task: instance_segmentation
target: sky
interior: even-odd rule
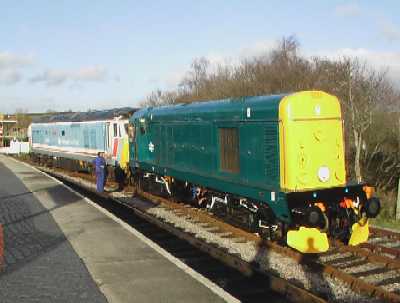
[[[195,57],[205,57],[215,63],[231,61],[265,52],[284,36],[295,35],[300,42],[301,52],[306,56],[317,55],[332,58],[344,56],[357,56],[379,70],[386,70],[396,86],[400,88],[400,1],[284,1],[251,0],[245,1],[228,0],[178,1],[130,1],[116,0],[112,1],[76,0],[60,1],[48,0],[14,1],[0,0],[0,112],[12,113],[20,110],[35,112],[70,110],[79,111],[129,106],[136,107],[153,89],[174,89]]]

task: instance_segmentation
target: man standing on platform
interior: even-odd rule
[[[99,152],[98,155],[93,162],[94,166],[95,164],[96,182],[97,192],[104,192],[105,180],[105,170],[106,164],[105,160],[103,156],[103,153]]]

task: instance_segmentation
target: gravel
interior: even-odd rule
[[[378,237],[374,238],[370,238],[368,241],[368,243],[375,244],[384,244],[384,243],[389,241],[389,239],[385,237]]]
[[[209,243],[214,243],[229,250],[229,252],[239,254],[243,260],[258,263],[261,269],[268,272],[272,272],[284,279],[292,281],[293,283],[322,296],[326,297],[331,302],[380,302],[376,300],[358,294],[353,291],[345,284],[339,280],[328,276],[324,273],[319,273],[314,270],[309,269],[306,265],[301,265],[291,258],[276,252],[263,248],[257,247],[253,242],[241,243],[235,242],[235,239],[221,237],[221,234],[216,234],[209,231],[204,227],[185,219],[184,217],[178,216],[172,211],[165,208],[156,207],[148,210],[147,212],[167,222],[173,223],[177,227],[189,232],[195,233],[197,237],[203,239]],[[337,254],[324,256],[325,259],[331,260],[351,256],[351,253]]]
[[[395,241],[391,242],[383,243],[382,246],[392,248],[399,248],[400,246],[400,241]]]
[[[368,263],[361,265],[347,268],[343,269],[343,271],[349,274],[357,274],[368,271],[375,270],[383,267],[381,266],[383,265],[372,263]]]
[[[391,271],[387,271],[387,272],[370,275],[365,277],[363,280],[369,283],[371,283],[375,284],[379,282],[384,280],[389,279],[399,278],[400,276],[400,275],[399,271],[395,270],[389,270]]]

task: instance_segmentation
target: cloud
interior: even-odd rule
[[[34,61],[32,57],[31,56],[19,55],[8,52],[0,52],[0,70],[26,67],[32,65]]]
[[[263,40],[253,43],[255,44],[248,45],[244,47],[239,48],[234,51],[224,52],[211,52],[204,56],[209,62],[211,68],[219,65],[223,66],[228,65],[235,65],[239,64],[242,60],[254,57],[258,57],[266,54],[274,48],[278,46],[279,41],[267,40]]]
[[[336,6],[334,11],[337,16],[342,17],[355,17],[361,15],[361,9],[358,4],[352,3],[347,3],[349,4],[344,4]]]
[[[263,41],[259,41],[250,46],[240,49],[239,53],[239,57],[244,58],[252,57],[257,56],[263,55],[267,53],[274,48],[277,47],[278,42],[277,41],[269,40],[265,40]]]
[[[385,39],[391,42],[394,41],[400,40],[400,29],[397,27],[391,22],[387,20],[381,20],[380,23],[379,28],[380,26],[380,32],[384,39]]]
[[[56,70],[47,70],[37,75],[30,78],[30,82],[33,83],[40,83],[42,82],[49,86],[55,86],[60,85],[67,81],[68,77],[68,73],[64,71]]]
[[[211,51],[203,56],[209,63],[208,71],[212,72],[221,66],[239,65],[243,59],[260,56],[267,53],[277,46],[278,41],[270,40],[262,40],[256,42],[253,44],[233,50],[225,51]],[[173,70],[161,76],[151,76],[145,81],[154,88],[169,89],[176,89],[190,69],[189,65],[176,67]]]
[[[338,50],[322,51],[314,52],[308,55],[314,55],[325,57],[332,59],[339,59],[345,57],[354,58],[358,58],[365,61],[373,68],[383,71],[387,70],[388,76],[392,79],[394,83],[400,87],[400,51],[376,51],[370,50],[363,48],[343,48]]]
[[[10,86],[16,84],[22,80],[22,75],[21,70],[25,68],[29,67],[34,64],[34,60],[33,60],[32,56],[15,54],[10,52],[0,51],[0,85],[5,86]]]
[[[12,69],[8,69],[10,70],[1,71],[0,74],[0,85],[8,85],[8,86],[16,84],[16,83],[21,81],[22,77],[20,73],[16,70]]]
[[[30,78],[30,83],[43,83],[48,86],[58,86],[63,84],[69,81],[77,83],[90,82],[103,82],[107,80],[108,76],[108,72],[104,67],[98,66],[92,66],[90,67],[84,67],[79,69],[73,70],[51,69],[46,70]]]
[[[95,66],[91,67],[85,67],[78,70],[72,72],[71,74],[71,78],[77,81],[88,81],[101,82],[106,80],[107,76],[107,71],[104,67],[98,66]]]

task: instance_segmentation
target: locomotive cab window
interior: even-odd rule
[[[226,127],[222,128],[219,128],[219,134],[220,156],[220,170],[225,172],[238,173],[240,168],[239,167],[239,139],[238,128],[232,127]]]
[[[147,132],[146,131],[145,119],[141,119],[139,120],[140,124],[140,127],[139,127],[141,135],[143,135]]]
[[[128,128],[128,132],[129,140],[130,142],[134,142],[135,140],[135,126],[133,125],[129,125]]]

